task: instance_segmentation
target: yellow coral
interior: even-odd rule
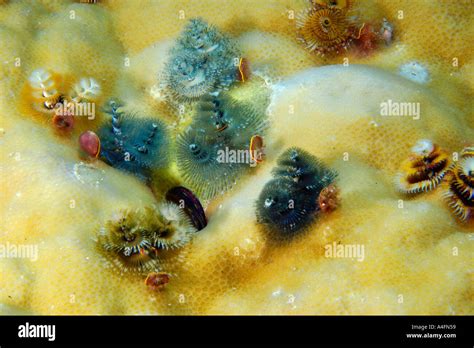
[[[101,4],[46,2],[0,4],[0,60],[0,100],[1,222],[0,239],[2,243],[38,245],[38,260],[7,258],[0,262],[0,313],[81,314],[188,314],[192,313],[363,314],[473,314],[472,287],[468,272],[473,248],[468,238],[469,227],[458,224],[436,190],[414,200],[406,200],[393,189],[392,178],[411,147],[419,139],[428,138],[450,153],[462,148],[462,142],[474,139],[473,122],[469,101],[473,92],[472,26],[472,2],[418,1],[353,1],[353,8],[366,21],[387,18],[395,25],[394,43],[368,58],[338,57],[323,61],[337,65],[323,67],[321,58],[314,57],[296,42],[294,14],[308,6],[308,0],[260,1],[242,0],[234,11],[217,0],[195,1],[108,1]],[[51,69],[75,81],[87,76],[97,80],[105,96],[119,96],[134,108],[162,116],[170,125],[178,122],[176,111],[168,108],[154,88],[171,42],[189,18],[200,16],[236,38],[254,73],[254,81],[232,91],[237,98],[253,102],[264,79],[273,92],[268,113],[272,125],[265,139],[266,158],[229,193],[211,202],[207,209],[209,223],[185,249],[186,259],[162,291],[151,291],[138,276],[120,276],[105,267],[95,248],[94,235],[97,224],[105,222],[114,210],[151,205],[156,201],[149,189],[139,181],[98,161],[87,163],[79,157],[77,139],[82,129],[94,129],[98,123],[81,120],[81,126],[68,138],[60,138],[21,109],[21,91],[33,69]],[[277,156],[289,146],[298,146],[323,159],[338,171],[341,205],[334,212],[320,218],[306,235],[279,247],[270,243],[255,222],[254,201],[269,178]],[[398,65],[416,59],[426,64],[433,78],[429,85],[418,85],[397,75]],[[420,103],[420,117],[380,117],[380,104],[388,100]],[[365,245],[364,261],[326,257],[325,247],[334,243]],[[452,58],[458,58],[459,67],[452,66]],[[404,19],[398,19],[398,11],[403,9]],[[349,66],[341,64],[348,58]]]

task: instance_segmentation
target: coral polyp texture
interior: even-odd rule
[[[200,18],[191,19],[180,35],[170,53],[169,61],[163,74],[163,87],[171,95],[173,100],[180,102],[195,101],[205,94],[227,88],[237,80],[239,64],[241,57],[233,42],[216,28],[210,25]]]
[[[339,315],[474,315],[472,276],[472,166],[474,78],[473,1],[419,0],[218,0],[63,1],[0,1],[0,314],[153,315]],[[362,256],[327,254],[328,249],[353,246],[365,251]],[[17,256],[12,251],[29,249],[38,253]]]

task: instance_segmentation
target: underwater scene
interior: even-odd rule
[[[474,315],[474,260],[474,0],[162,0],[0,1],[0,315],[374,315]]]

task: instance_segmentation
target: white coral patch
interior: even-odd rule
[[[399,70],[399,75],[416,83],[425,84],[429,82],[430,78],[428,70],[425,66],[420,63],[415,61],[411,61],[402,65]]]

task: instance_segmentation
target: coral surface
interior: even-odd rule
[[[413,145],[421,139],[429,139],[451,156],[474,142],[474,24],[474,5],[472,1],[374,0],[350,1],[358,22],[380,27],[384,18],[394,27],[390,45],[381,45],[369,55],[362,57],[349,49],[332,56],[316,56],[297,41],[296,14],[312,5],[308,0],[240,0],[230,3],[218,0],[101,1],[97,4],[42,0],[0,2],[0,252],[0,314],[473,314],[472,241],[473,226],[457,219],[438,188],[413,197],[402,196],[393,185],[394,177]],[[150,186],[133,175],[81,154],[78,139],[84,131],[97,131],[110,117],[97,106],[94,118],[76,117],[70,134],[55,133],[48,115],[37,112],[28,86],[30,74],[40,67],[61,77],[65,90],[72,90],[84,78],[97,82],[101,92],[98,105],[112,97],[122,100],[127,112],[154,118],[168,130],[172,141],[191,123],[194,105],[170,105],[160,89],[159,77],[165,68],[174,43],[191,18],[201,18],[232,39],[251,69],[250,80],[234,82],[227,93],[234,99],[262,109],[268,117],[268,128],[264,136],[265,160],[237,179],[231,190],[203,203],[209,223],[182,249],[182,260],[170,274],[152,273],[145,286],[145,277],[129,274],[120,275],[105,266],[96,241],[97,227],[106,223],[115,212],[154,206],[167,189],[184,183],[174,162],[165,176],[153,171]],[[286,243],[274,244],[256,221],[255,203],[285,149],[299,147],[318,158],[339,173],[337,181],[340,204],[332,213],[322,215],[306,232]],[[381,116],[381,103],[416,103],[418,112],[408,116]],[[418,83],[399,75],[400,69],[415,61],[430,75]],[[28,245],[37,247],[37,258],[5,257],[5,248]],[[340,257],[327,251],[346,245],[363,246],[364,253],[354,257]]]

